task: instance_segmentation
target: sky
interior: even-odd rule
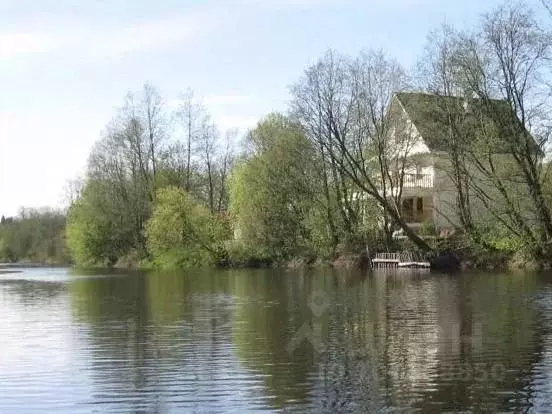
[[[174,102],[182,91],[191,88],[201,97],[221,130],[237,127],[243,131],[254,126],[261,117],[273,111],[285,110],[289,99],[289,86],[297,80],[305,69],[330,48],[350,55],[369,48],[381,49],[407,66],[412,65],[422,52],[430,31],[445,22],[461,27],[473,25],[482,13],[494,8],[502,0],[141,0],[0,0],[0,214],[15,215],[20,207],[64,206],[66,181],[84,176],[89,151],[129,90],[138,90],[146,82],[151,82],[161,93],[167,102]]]

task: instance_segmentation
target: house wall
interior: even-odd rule
[[[426,175],[431,177],[432,186],[427,186],[427,179],[422,187],[416,179],[412,184],[404,183],[402,193],[403,197],[432,197],[433,211],[432,215],[435,225],[440,228],[450,228],[459,225],[456,187],[451,177],[451,165],[448,153],[430,151],[423,138],[413,123],[399,100],[395,96],[391,103],[388,114],[392,125],[391,132],[392,141],[397,149],[396,156],[408,155],[410,161],[405,173]],[[509,186],[509,191],[513,194],[512,201],[516,210],[529,220],[535,216],[528,191],[523,184],[512,184],[519,173],[519,169],[510,154],[494,154],[493,162],[499,174]],[[504,204],[503,199],[494,185],[473,165],[467,165],[473,179],[489,197],[488,204],[492,205],[494,210]],[[473,190],[469,193],[472,216],[476,224],[483,224],[487,221],[496,221]]]
[[[413,175],[421,175],[425,179],[418,179],[411,177],[407,177],[403,183],[402,193],[404,197],[411,197],[416,196],[425,197],[433,195],[431,189],[434,176],[434,171],[432,155],[428,147],[416,127],[411,121],[399,100],[394,97],[387,115],[389,123],[394,126],[390,128],[390,146],[396,148],[394,157],[400,158],[407,157],[408,163],[405,168],[405,174]],[[399,188],[393,189],[394,195]]]
[[[392,100],[387,116],[387,120],[392,127],[390,129],[390,138],[391,146],[397,149],[397,156],[406,154],[410,156],[418,154],[429,154],[430,151],[418,130],[412,122],[396,95]]]
[[[450,228],[460,224],[457,206],[457,190],[451,175],[452,170],[450,156],[445,153],[434,153],[434,205],[435,209],[434,216],[435,224],[440,228]],[[528,191],[522,183],[513,184],[519,174],[519,169],[511,155],[505,154],[494,154],[493,163],[499,176],[507,183],[515,209],[528,219],[534,218],[534,212],[530,203]],[[502,196],[493,183],[472,164],[468,164],[467,168],[474,180],[484,193],[489,196],[488,204],[496,211],[503,207],[504,211],[508,210]],[[472,217],[476,225],[491,221],[495,221],[488,209],[475,192],[472,189],[469,193]]]
[[[402,201],[403,205],[402,204],[401,212],[407,223],[415,223],[420,224],[426,221],[433,220],[433,194],[421,196],[420,195],[404,197]],[[418,205],[420,198],[422,205],[422,209],[420,210],[418,209]],[[413,208],[407,209],[406,207],[410,202],[412,207]]]
[[[453,182],[449,175],[451,166],[450,161],[446,155],[434,155],[434,189],[433,193],[434,217],[433,217],[436,227],[441,228],[448,228],[453,227],[459,224],[456,206],[457,191]]]

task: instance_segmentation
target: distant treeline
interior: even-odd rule
[[[8,262],[27,261],[54,264],[69,264],[70,258],[65,243],[65,230],[66,218],[64,213],[60,211],[44,209],[22,209],[16,217],[0,217],[0,262]]]

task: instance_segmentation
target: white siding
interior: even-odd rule
[[[458,211],[456,207],[457,190],[450,174],[451,166],[448,154],[444,153],[434,154],[435,164],[434,199],[435,213],[435,222],[438,227],[449,228],[455,225],[459,225]],[[512,175],[516,172],[517,168],[512,157],[506,154],[497,154],[493,156],[497,172],[508,186],[514,208],[527,218],[535,217],[529,201],[528,191],[523,184],[515,186],[510,180]],[[492,206],[493,210],[498,210],[498,206],[503,205],[504,200],[494,185],[474,166],[467,166],[476,184],[490,197],[488,204]],[[473,191],[470,191],[470,204],[472,217],[475,223],[482,223],[492,218],[489,211]]]

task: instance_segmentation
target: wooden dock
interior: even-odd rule
[[[372,267],[375,268],[430,268],[430,263],[424,260],[416,254],[412,252],[406,252],[402,253],[377,253],[372,260]]]

